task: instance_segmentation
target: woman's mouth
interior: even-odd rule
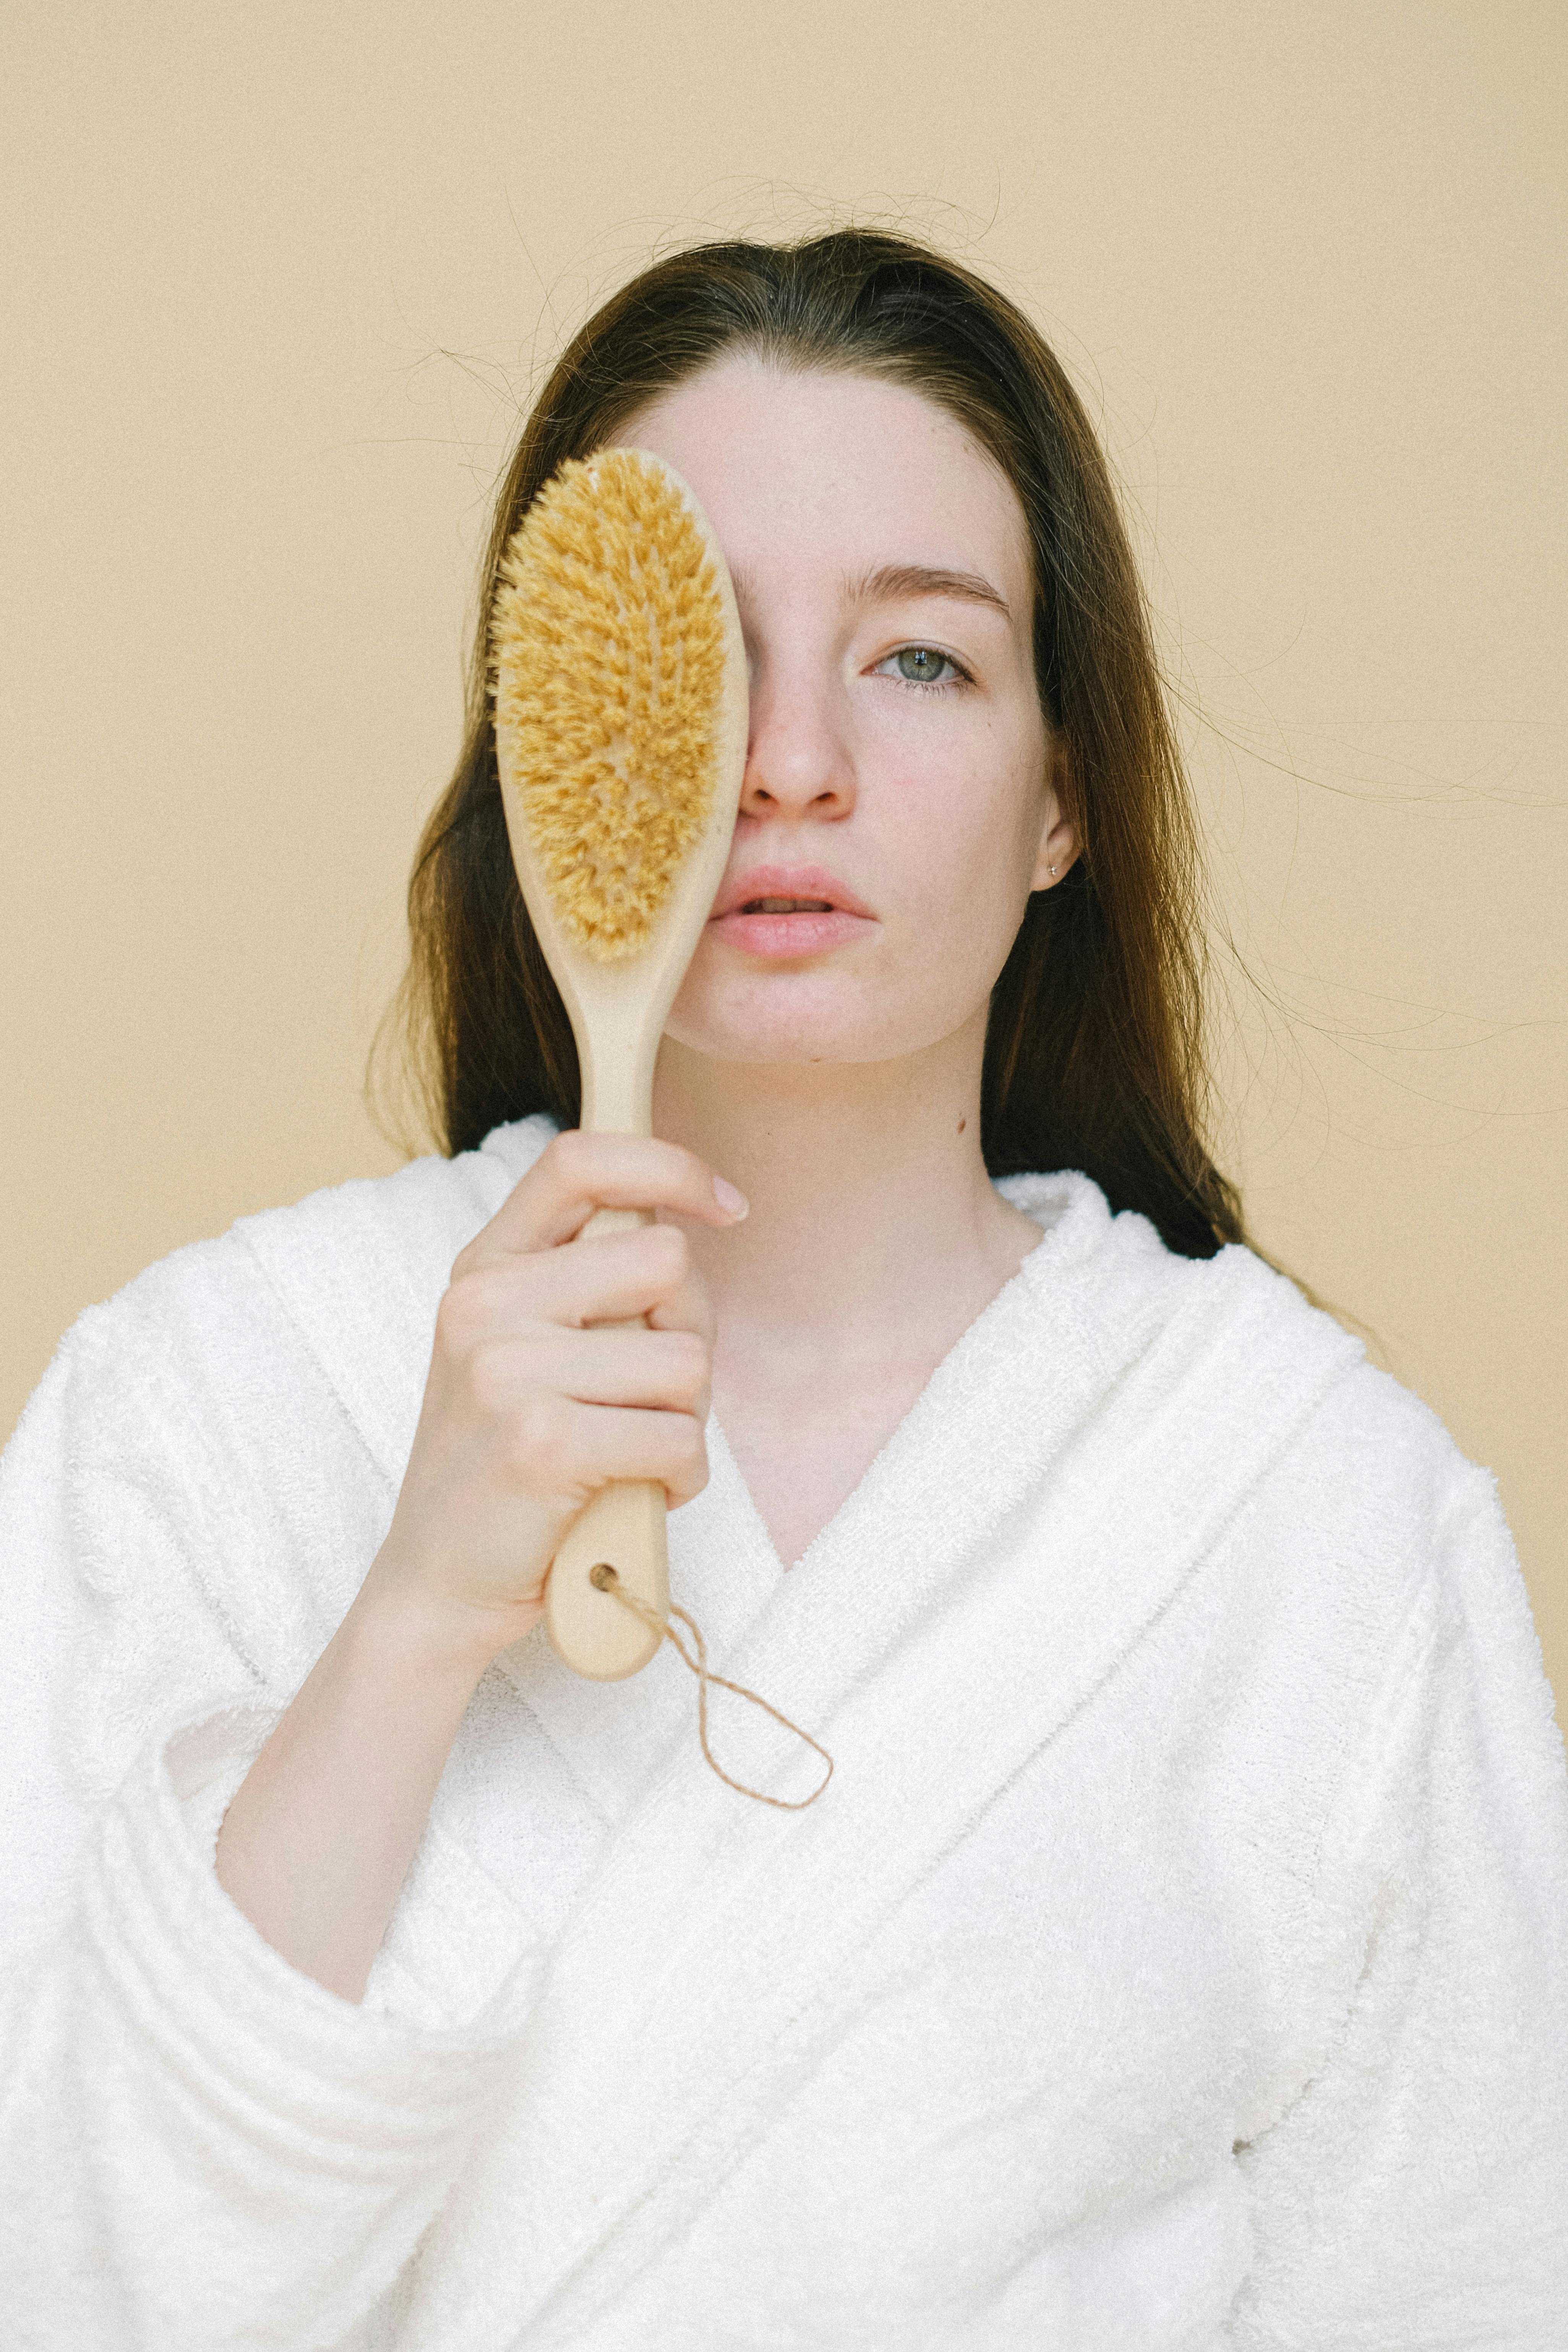
[[[756,956],[782,960],[816,954],[870,932],[871,921],[820,901],[783,900],[771,898],[751,901],[710,923],[709,929],[724,942]]]
[[[782,961],[818,954],[868,933],[875,920],[854,894],[824,871],[772,872],[756,870],[738,877],[722,895],[708,928],[726,943],[753,956]]]

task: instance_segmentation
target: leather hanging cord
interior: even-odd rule
[[[668,1617],[679,1618],[689,1630],[698,1653],[694,1659],[669,1621],[624,1585],[611,1563],[600,1562],[590,1570],[588,1582],[621,1603],[651,1629],[669,1640],[688,1667],[698,1678],[700,1734],[703,1755],[716,1776],[741,1794],[782,1810],[801,1810],[815,1802],[826,1789],[834,1770],[833,1759],[820,1743],[754,1692],[713,1673],[707,1666],[704,1639],[691,1616],[672,1602]],[[759,1706],[822,1757],[827,1769],[816,1789],[801,1800],[784,1800],[748,1787],[726,1773],[713,1757],[708,1738],[708,1692],[710,1685],[723,1688]]]

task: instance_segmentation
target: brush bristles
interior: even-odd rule
[[[519,792],[531,842],[563,929],[593,955],[608,961],[638,952],[711,808],[716,728],[725,668],[725,612],[706,541],[676,488],[657,467],[627,450],[611,450],[585,461],[568,461],[539,495],[508,545],[491,628],[497,733],[505,770]]]

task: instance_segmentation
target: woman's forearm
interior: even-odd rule
[[[485,1661],[446,1636],[440,1623],[376,1590],[372,1578],[301,1686],[228,1807],[216,1844],[216,1874],[225,1891],[268,1944],[294,1967],[352,2002],[360,2000],[395,1901],[419,1842],[447,1757]]]

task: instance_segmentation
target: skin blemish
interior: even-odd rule
[[[961,1134],[965,1131],[967,1124],[967,1120],[966,1117],[962,1117],[958,1124],[958,1132]]]

